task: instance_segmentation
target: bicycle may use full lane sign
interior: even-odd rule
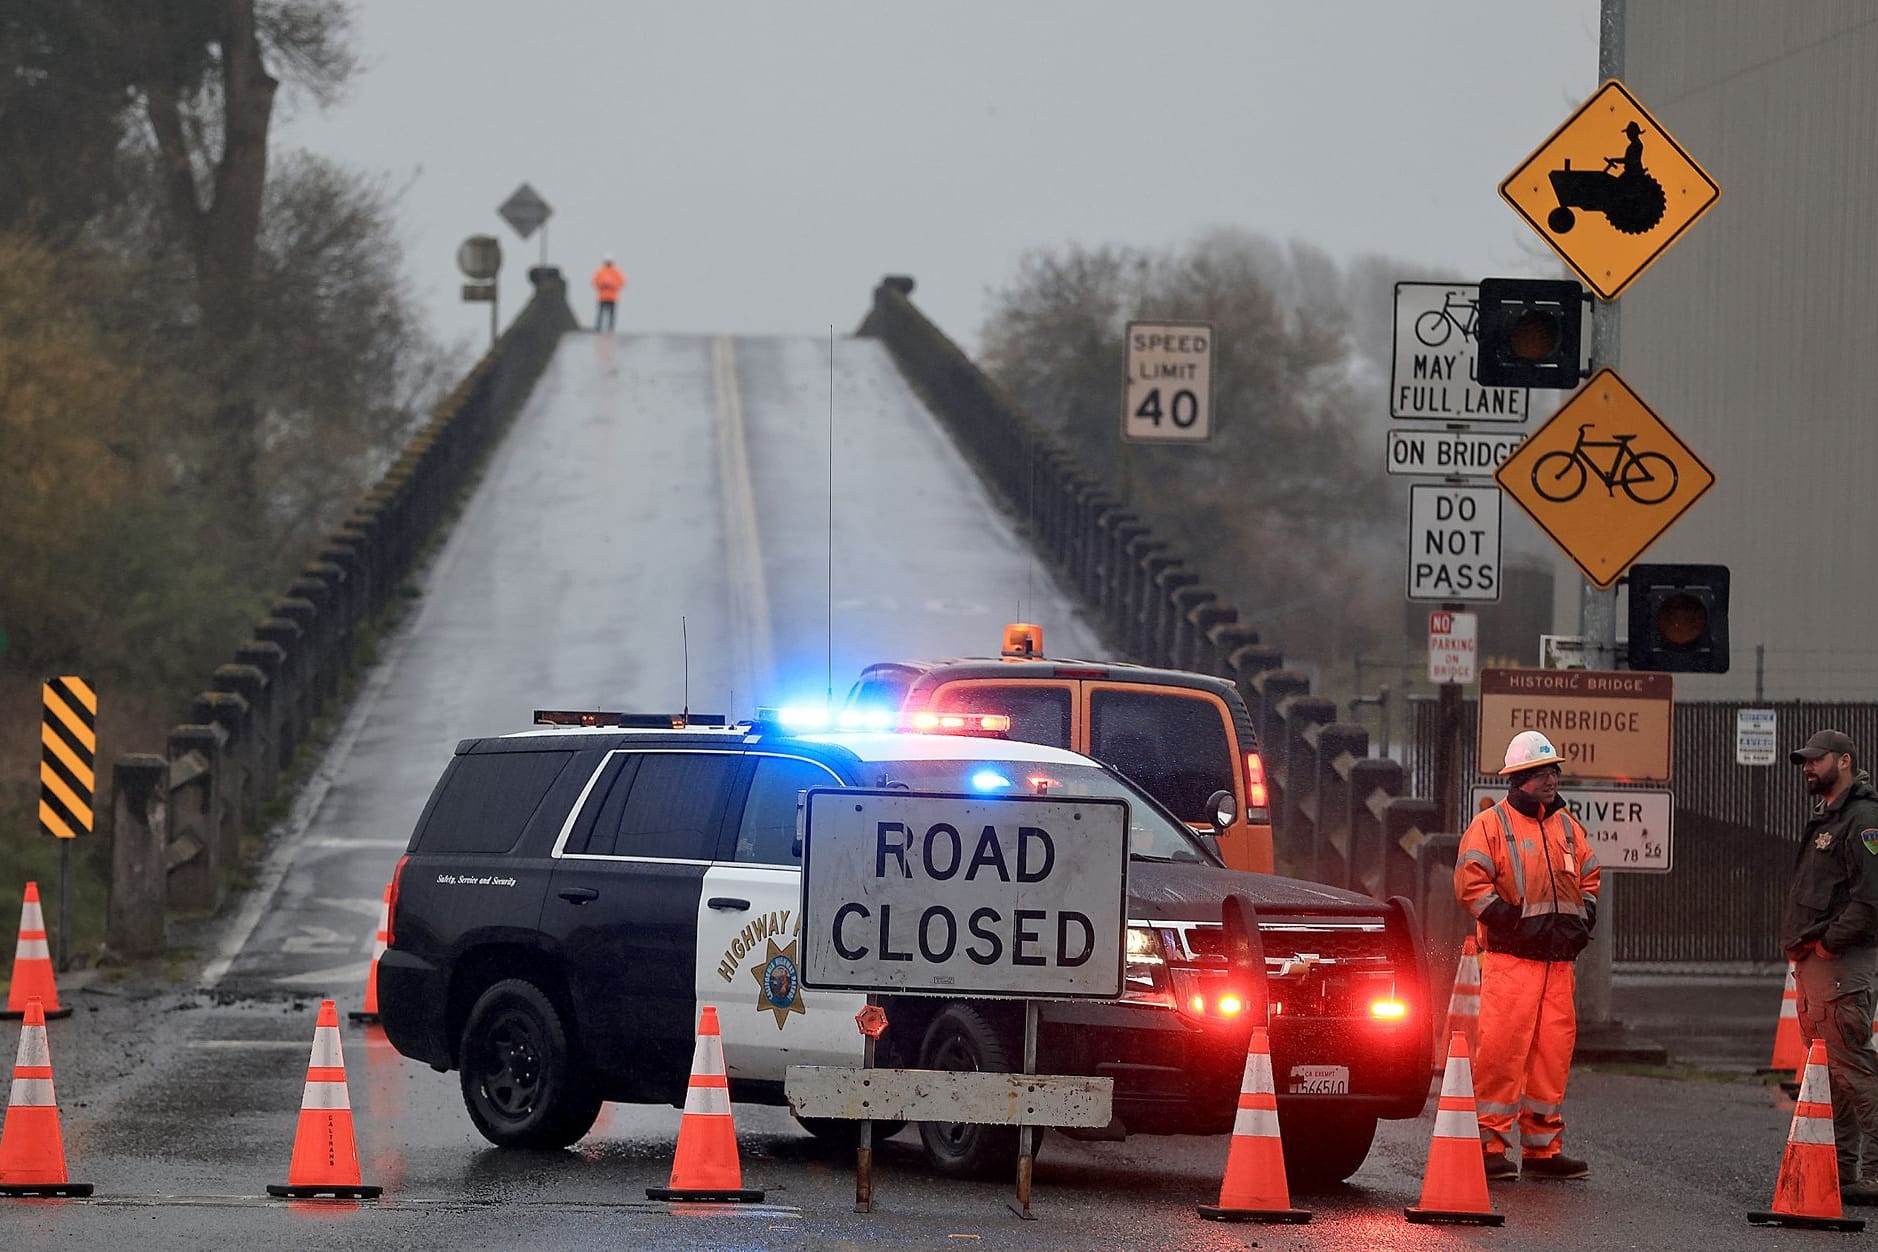
[[[1601,370],[1499,467],[1494,479],[1597,587],[1607,588],[1714,484],[1714,473],[1612,369]]]

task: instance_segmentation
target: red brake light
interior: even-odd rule
[[[1230,1017],[1238,1015],[1244,1008],[1244,1003],[1237,995],[1225,994],[1217,1001],[1216,1006],[1220,1015],[1224,1017]]]
[[[400,857],[389,886],[386,909],[386,943],[389,947],[394,942],[395,936],[394,929],[401,878],[409,858],[408,854]]]
[[[1254,824],[1264,824],[1269,821],[1269,805],[1268,792],[1261,756],[1256,752],[1247,752],[1246,757],[1247,820]]]
[[[1110,675],[1106,667],[1057,667],[1052,670],[1053,677],[1064,678],[1087,679],[1105,679]]]
[[[1384,999],[1373,1002],[1370,1007],[1370,1011],[1373,1017],[1383,1020],[1397,1020],[1405,1017],[1407,1013],[1407,1006],[1401,1002],[1393,999]]]

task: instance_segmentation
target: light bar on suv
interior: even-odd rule
[[[534,712],[533,722],[537,725],[586,727],[613,727],[637,729],[682,729],[688,726],[721,727],[728,725],[725,716],[716,714],[666,713],[632,713],[596,710],[538,710]]]
[[[830,731],[915,732],[1003,738],[1008,736],[1012,721],[1008,715],[964,712],[894,712],[881,709],[856,708],[833,710],[818,705],[760,709],[752,725],[754,729],[788,733],[816,733]]]

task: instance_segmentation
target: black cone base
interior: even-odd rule
[[[1748,1223],[1758,1225],[1781,1225],[1801,1228],[1847,1232],[1859,1232],[1864,1230],[1866,1223],[1865,1219],[1817,1217],[1773,1212],[1750,1212],[1747,1216]]]
[[[25,1197],[90,1197],[94,1190],[93,1184],[69,1183],[19,1184],[0,1185],[0,1196]]]
[[[306,1198],[329,1197],[338,1199],[377,1198],[382,1194],[382,1187],[374,1185],[310,1185],[302,1186],[269,1184],[265,1189],[270,1196],[289,1198]]]
[[[44,1016],[47,1021],[61,1019],[71,1016],[74,1010],[70,1007],[63,1007],[56,1009],[44,1011]],[[24,1016],[24,1011],[5,1010],[0,1012],[0,1019],[9,1020],[22,1020]]]
[[[1302,1224],[1310,1223],[1312,1211],[1290,1209],[1248,1209],[1226,1208],[1213,1205],[1200,1205],[1195,1207],[1199,1216],[1209,1221]]]
[[[765,1192],[759,1189],[731,1189],[719,1190],[663,1188],[646,1188],[648,1199],[668,1201],[736,1203],[762,1203]]]
[[[1470,1224],[1488,1226],[1499,1226],[1504,1223],[1505,1215],[1494,1212],[1469,1212],[1426,1209],[1410,1207],[1404,1210],[1405,1216],[1410,1223],[1425,1224]]]

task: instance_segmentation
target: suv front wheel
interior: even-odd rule
[[[490,986],[476,1001],[465,1024],[459,1047],[462,1091],[468,1113],[482,1136],[499,1147],[557,1149],[575,1143],[591,1129],[602,1105],[571,1049],[561,1014],[540,988],[524,979],[507,979]]]
[[[920,1044],[920,1068],[933,1070],[1013,1073],[1019,1069],[1019,1054],[1007,1036],[975,1008],[954,1003],[933,1019]],[[1013,1170],[1019,1145],[1016,1127],[985,1124],[921,1122],[918,1129],[927,1155],[937,1172],[954,1177],[990,1178]]]

